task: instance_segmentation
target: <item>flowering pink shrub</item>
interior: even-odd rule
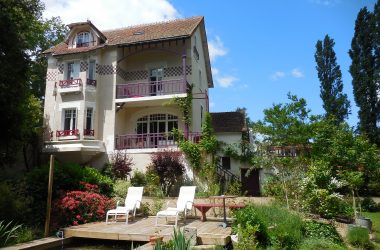
[[[111,199],[105,196],[98,193],[99,191],[98,186],[87,183],[81,182],[83,190],[73,191],[66,192],[64,196],[56,201],[54,204],[54,222],[55,226],[76,225],[96,221],[103,220],[105,216],[107,210],[114,208],[115,202]]]

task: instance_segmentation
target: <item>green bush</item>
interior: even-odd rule
[[[266,247],[269,243],[269,235],[267,225],[263,220],[263,219],[258,213],[256,207],[251,205],[245,208],[237,210],[234,214],[235,220],[233,226],[233,231],[239,235],[239,242],[243,240],[241,248],[244,248],[245,244],[257,245],[261,247]]]
[[[333,225],[329,224],[322,223],[314,221],[305,221],[304,230],[305,228],[305,235],[307,238],[320,239],[325,239],[326,241],[330,241],[337,244],[343,244],[343,242],[340,236]]]
[[[0,247],[3,247],[12,244],[17,235],[17,231],[23,226],[21,225],[13,224],[12,221],[7,223],[4,221],[0,221]]]
[[[327,239],[323,238],[317,239],[319,238],[308,238],[302,242],[299,248],[299,250],[342,250],[347,249],[347,248],[339,244],[333,242]]]
[[[115,182],[113,186],[113,195],[117,200],[121,200],[124,201],[128,192],[128,188],[132,185],[131,184],[129,181],[121,180],[115,180]]]
[[[83,170],[83,176],[82,181],[93,184],[97,185],[99,188],[100,194],[108,196],[111,196],[113,189],[113,180],[108,177],[101,174],[97,169],[89,167],[84,167]]]
[[[359,227],[354,227],[348,230],[347,239],[350,244],[356,247],[357,247],[365,249],[374,249],[374,245],[373,244],[369,239],[369,234],[368,229]]]
[[[380,203],[379,205],[370,197],[365,197],[361,202],[361,207],[363,211],[374,212],[380,211]]]
[[[131,185],[134,186],[138,187],[141,186],[146,186],[147,182],[146,177],[144,173],[138,170],[136,170],[133,175],[131,179]]]

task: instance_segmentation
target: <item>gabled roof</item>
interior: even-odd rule
[[[231,132],[242,132],[246,131],[246,124],[244,114],[240,112],[219,112],[217,113],[210,113],[212,121],[212,125],[216,133]]]
[[[127,45],[138,44],[157,41],[161,41],[173,39],[184,38],[191,36],[200,23],[205,19],[201,16],[197,16],[184,19],[180,19],[162,22],[138,25],[129,27],[99,32],[106,39],[106,43],[100,46],[80,48],[68,48],[67,42],[63,42],[50,49],[43,52],[46,53],[51,53],[54,55],[59,55],[76,53],[85,52],[99,48],[99,47],[117,45]],[[69,24],[69,28],[72,29],[76,26],[89,24],[97,30],[95,26],[93,26],[91,22],[87,21],[88,22],[81,22]]]

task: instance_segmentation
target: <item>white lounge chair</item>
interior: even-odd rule
[[[175,226],[177,227],[179,213],[184,213],[184,218],[186,221],[187,210],[191,210],[192,209],[196,186],[182,186],[180,189],[179,195],[177,201],[177,207],[169,207],[166,209],[157,213],[156,218],[156,226],[158,226],[158,218],[161,217],[165,217],[167,221],[168,216],[169,217],[174,217],[175,219]],[[165,224],[160,224],[163,225],[168,226]]]
[[[128,216],[131,211],[134,219],[136,212],[136,208],[140,208],[143,192],[143,187],[129,187],[124,206],[119,206],[119,201],[117,204],[116,209],[114,209],[107,211],[106,218],[106,223],[108,223],[108,217],[114,215],[115,217],[115,223],[117,219],[118,214],[119,215],[125,215],[126,217],[126,224],[128,224]]]

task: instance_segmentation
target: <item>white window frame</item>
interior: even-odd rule
[[[92,36],[91,33],[87,31],[82,31],[84,32],[80,32],[76,35],[75,40],[76,47],[78,48],[78,46],[79,45],[82,45],[82,46],[79,46],[80,47],[87,47],[91,46],[90,45],[91,40],[90,42]],[[87,35],[87,41],[85,41],[86,36],[84,35]],[[78,43],[80,39],[81,39],[81,43]],[[86,46],[83,46],[83,45],[84,44]],[[87,46],[86,45],[87,44]]]
[[[71,61],[66,64],[66,78],[67,80],[78,79],[80,78],[80,63],[76,61]],[[74,73],[77,73],[75,76]],[[75,70],[76,68],[77,72]]]

